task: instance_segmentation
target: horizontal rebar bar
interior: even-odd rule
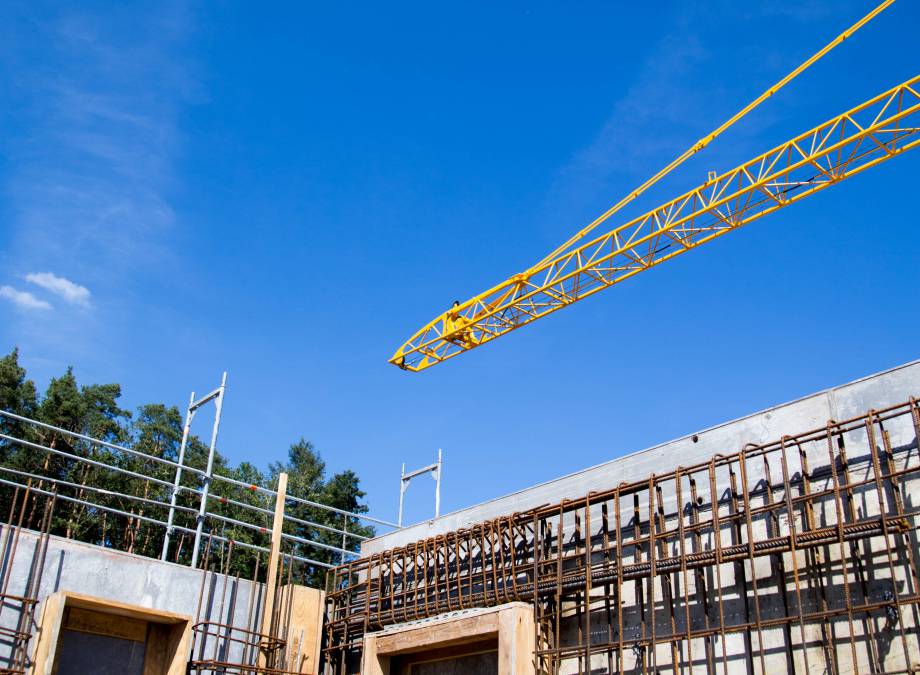
[[[569,499],[420,540],[347,563],[329,573],[325,656],[334,673],[345,673],[345,652],[360,653],[365,632],[458,610],[522,601],[534,605],[538,672],[559,673],[562,661],[573,660],[571,672],[595,672],[594,659],[606,654],[605,672],[622,672],[632,660],[637,671],[654,672],[664,665],[676,672],[706,640],[717,638],[724,651],[726,634],[741,634],[745,642],[743,660],[759,659],[762,673],[771,657],[763,650],[763,631],[800,629],[798,644],[787,634],[779,645],[789,659],[808,657],[804,634],[806,625],[822,632],[822,669],[841,673],[829,636],[831,621],[848,621],[839,631],[851,647],[850,663],[868,661],[889,672],[920,656],[916,623],[907,631],[905,608],[920,604],[920,573],[910,541],[920,514],[903,487],[920,481],[920,461],[916,452],[920,427],[920,406],[914,398],[905,403],[734,452]],[[893,624],[900,649],[879,661],[874,634],[859,637],[853,622],[880,614]],[[707,671],[729,657],[706,642]],[[861,455],[849,459],[846,448],[855,442]],[[890,428],[899,429],[900,445],[893,444]],[[844,586],[833,595],[826,588],[832,583]],[[738,605],[726,616],[727,598]],[[885,570],[867,577],[867,566]],[[763,603],[773,603],[770,614],[763,614]]]

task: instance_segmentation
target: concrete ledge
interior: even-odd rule
[[[860,415],[872,408],[882,408],[905,401],[911,396],[920,396],[920,361],[915,361],[731,421],[544,483],[393,532],[363,542],[361,552],[365,556],[471,526],[484,521],[547,504],[580,497],[592,491],[610,488],[623,481],[640,480],[653,473],[703,461],[718,453],[736,452],[749,443],[758,444],[777,439],[784,435],[807,431],[824,425],[830,419],[840,420]]]

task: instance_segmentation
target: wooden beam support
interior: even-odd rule
[[[264,635],[272,635],[272,625],[275,609],[275,598],[276,594],[282,532],[288,477],[288,473],[280,473],[278,479],[277,493],[271,539],[271,545],[266,582],[264,590],[264,600],[260,632]],[[263,643],[260,649],[258,663],[259,667],[266,667],[270,665],[269,661],[272,654],[271,645]]]

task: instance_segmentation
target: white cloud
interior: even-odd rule
[[[3,107],[3,128],[14,130],[2,138],[3,170],[0,174],[3,220],[0,230],[0,284],[10,283],[54,305],[53,311],[15,310],[0,297],[0,338],[58,363],[98,363],[100,353],[117,360],[129,351],[130,318],[144,309],[137,299],[141,287],[153,277],[175,280],[163,270],[180,268],[171,237],[179,217],[173,212],[172,197],[181,191],[182,116],[188,103],[201,100],[193,42],[197,7],[186,0],[165,0],[143,6],[120,3],[98,6],[82,4],[46,6],[35,2],[8,2],[0,4],[0,54],[2,91],[17,104]],[[74,320],[59,322],[51,332],[36,317],[55,317],[61,310],[93,305],[114,284],[118,285],[111,302]],[[12,271],[62,274],[92,290],[91,295],[50,276],[30,279],[36,286],[4,277]]]
[[[197,87],[184,53],[192,27],[192,15],[183,0],[151,5],[149,10],[128,9],[97,11],[81,7],[63,8],[46,16],[24,4],[7,45],[0,44],[0,55],[20,75],[11,82],[20,104],[13,114],[22,131],[9,146],[7,184],[0,186],[11,195],[10,209],[13,214],[10,253],[20,266],[56,268],[63,265],[102,286],[112,276],[99,274],[98,269],[122,272],[130,281],[133,271],[170,256],[165,237],[176,223],[169,195],[177,184],[176,161],[183,143],[178,120],[185,103],[194,98]]]
[[[0,297],[8,299],[20,308],[32,310],[51,310],[53,306],[49,303],[36,297],[28,292],[20,291],[8,285],[4,285],[0,287]]]
[[[39,273],[31,273],[24,276],[25,280],[41,287],[61,297],[69,303],[86,307],[89,303],[91,294],[87,288],[50,272],[43,272]]]

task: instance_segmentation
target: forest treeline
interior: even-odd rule
[[[168,503],[175,474],[173,467],[0,415],[0,434],[143,475],[138,477],[0,438],[0,481],[0,508],[5,520],[10,510],[15,489],[9,481],[77,498],[93,505],[57,499],[51,529],[53,534],[135,554],[159,558],[163,543],[165,528],[143,518],[166,521],[168,508],[154,502]],[[0,359],[0,409],[166,460],[177,461],[183,430],[183,414],[177,407],[153,402],[128,411],[120,406],[120,384],[79,384],[71,368],[51,381],[42,395],[21,365],[17,348]],[[217,450],[214,460],[214,473],[251,485],[275,488],[279,472],[288,472],[288,494],[355,513],[367,513],[358,476],[350,469],[328,476],[323,460],[311,443],[302,438],[288,447],[287,461],[270,464],[265,471],[247,461],[234,466]],[[221,560],[231,574],[251,575],[258,555],[264,571],[265,555],[240,545],[246,543],[268,547],[271,516],[233,504],[229,500],[273,510],[273,501],[264,494],[216,480],[211,483],[208,512],[267,528],[264,532],[207,517],[203,530],[236,542],[231,556],[229,546],[210,539],[212,563]],[[288,501],[286,515],[342,530],[344,516],[320,509]],[[285,522],[285,532],[306,539],[341,548],[342,536],[332,531],[295,522]],[[186,489],[178,492],[178,505],[187,508],[176,512],[175,524],[194,530],[200,497]],[[189,565],[194,536],[188,532],[174,531],[168,560]],[[192,434],[188,441],[184,464],[204,471],[209,446]],[[325,583],[325,568],[300,562],[293,567],[296,581],[321,588]],[[315,546],[297,544],[287,551],[324,563],[338,564],[341,554]],[[365,536],[373,535],[373,529],[349,517],[346,531]],[[198,490],[204,482],[198,473],[183,472],[182,486]],[[24,525],[36,527],[42,510],[36,506],[24,510]],[[359,541],[349,536],[347,549],[357,550]],[[122,511],[126,516],[103,510],[99,505]],[[142,498],[138,500],[118,496],[114,493]]]

